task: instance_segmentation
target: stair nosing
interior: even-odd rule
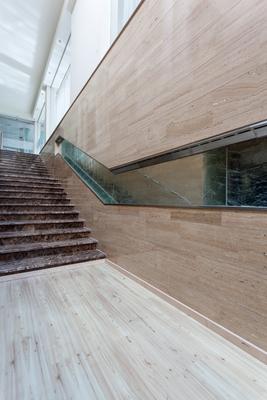
[[[69,219],[58,220],[60,219],[52,220],[29,220],[9,221],[0,221],[0,227],[3,226],[26,225],[35,225],[56,224],[73,223],[77,223],[77,222],[81,223],[85,223],[85,221],[86,220],[78,218],[80,219],[73,219],[67,220]]]
[[[79,214],[79,211],[75,210],[63,211],[64,210],[60,211],[10,211],[4,212],[6,211],[0,211],[0,216],[4,215],[5,216],[10,216],[15,215],[13,216],[20,215],[40,215],[53,214],[57,215],[64,214]]]
[[[74,228],[56,229],[31,231],[8,231],[0,232],[0,239],[7,239],[11,238],[37,236],[57,235],[72,233],[86,233],[90,234],[91,233],[91,229],[86,227],[81,227],[79,228]]]
[[[45,249],[54,248],[52,247],[60,248],[84,245],[89,244],[98,244],[97,240],[91,237],[88,238],[70,239],[69,240],[49,242],[44,242],[46,243],[40,242],[28,243],[27,248],[25,248],[25,244],[9,245],[0,246],[0,256],[12,253],[29,252],[36,250],[41,250]]]
[[[90,259],[90,255],[94,254],[95,255],[99,254],[99,257],[94,259],[103,259],[107,256],[104,252],[98,249],[93,249],[95,250],[91,250],[83,251],[79,252],[79,257],[77,257],[77,254],[55,255],[42,256],[34,258],[37,266],[32,268],[27,266],[28,262],[27,259],[4,262],[0,261],[0,267],[3,267],[11,265],[12,267],[14,266],[16,267],[12,269],[4,268],[0,269],[0,274],[1,276],[10,274],[21,273],[36,270],[59,267],[65,265],[71,265],[73,264],[89,262],[95,258]],[[38,262],[44,264],[44,266],[38,266]],[[72,257],[74,260],[73,262]],[[18,265],[18,267],[15,266]]]
[[[60,182],[60,180],[56,178],[51,177],[51,175],[47,176],[41,176],[35,175],[37,176],[29,175],[23,175],[19,173],[20,174],[12,174],[7,172],[3,174],[0,174],[0,178],[4,177],[8,177],[13,178],[13,177],[18,178],[27,179],[31,179],[42,180],[42,181],[46,180],[56,182]]]
[[[36,192],[32,192],[32,193],[41,194],[49,194],[53,195],[52,194],[61,195],[63,195],[61,194],[66,195],[66,192],[65,194],[64,189],[60,190],[62,191],[56,192],[58,191],[53,192],[41,191],[41,190]],[[0,193],[26,193],[30,194],[29,191],[23,190],[1,190]]]
[[[57,207],[75,207],[75,205],[73,204],[42,204],[26,203],[28,204],[22,203],[0,203],[0,207],[28,207],[26,206],[33,207],[52,207],[50,208]]]

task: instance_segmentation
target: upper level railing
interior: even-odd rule
[[[158,206],[194,207],[267,207],[267,137],[263,137],[213,149],[185,157],[129,171],[116,175],[103,165],[63,138],[61,145],[61,156],[88,186],[101,200],[105,204],[143,205]]]

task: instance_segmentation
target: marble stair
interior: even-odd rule
[[[105,258],[105,254],[97,249],[97,240],[91,237],[91,230],[85,227],[85,221],[80,218],[78,212],[68,198],[59,181],[51,176],[39,156],[35,155],[4,150],[0,150],[0,275],[4,275],[31,270],[58,266]]]

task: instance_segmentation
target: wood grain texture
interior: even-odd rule
[[[199,140],[267,118],[267,24],[267,2],[263,0],[210,0],[146,0],[88,83],[85,88],[56,131],[55,135],[61,135],[109,167],[113,167]]]
[[[267,395],[267,366],[247,354],[193,320],[152,293],[117,271],[104,261],[40,271],[0,278],[0,319],[5,322],[0,331],[1,354],[0,361],[0,398],[7,400],[86,400],[121,400],[125,399],[148,400],[265,400]]]
[[[188,306],[266,351],[267,351],[267,269],[266,247],[267,227],[266,212],[200,209],[169,209],[142,207],[112,206],[104,206],[95,196],[77,177],[59,156],[49,159],[48,165],[61,180],[66,191],[76,204],[87,224],[92,230],[92,234],[98,238],[100,249],[105,251],[110,259],[119,265]]]

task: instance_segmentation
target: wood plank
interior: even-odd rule
[[[172,306],[151,292],[111,267],[106,261],[33,272],[0,279],[0,320],[6,322],[0,331],[0,340],[2,351],[0,361],[0,397],[6,400],[53,399],[130,399],[217,400],[263,400],[267,395],[267,366],[250,356]]]

